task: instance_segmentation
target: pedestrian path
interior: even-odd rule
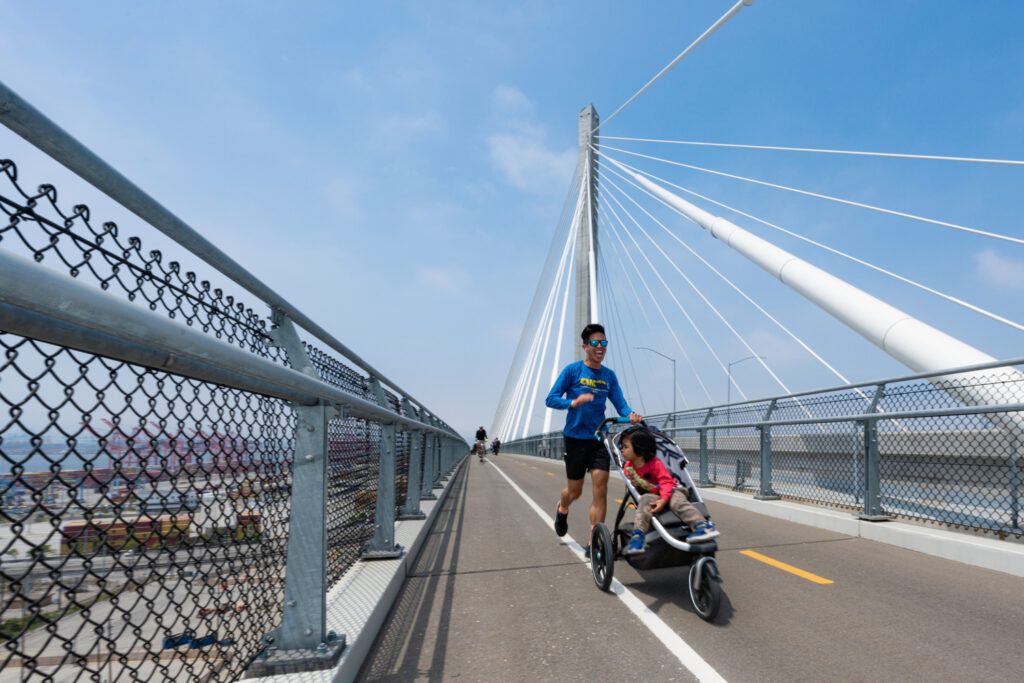
[[[481,463],[473,457],[459,470],[420,556],[362,668],[359,681],[463,680],[467,681],[722,680],[1015,680],[1024,668],[1024,652],[1019,647],[1019,624],[1024,623],[1024,579],[822,528],[793,523],[715,501],[708,506],[720,532],[718,559],[724,581],[722,608],[714,623],[703,622],[694,612],[687,593],[684,567],[638,573],[621,561],[614,566],[621,595],[599,592],[575,540],[586,542],[590,485],[570,510],[568,536],[559,539],[551,529],[555,503],[565,480],[561,462],[504,454]],[[609,487],[609,523],[613,519],[623,486],[614,476]],[[964,628],[985,648],[965,650],[961,645]]]

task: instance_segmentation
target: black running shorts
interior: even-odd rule
[[[608,471],[610,467],[610,456],[602,442],[595,439],[578,439],[564,436],[565,454],[564,458],[565,462],[567,479],[572,480],[583,480],[587,471],[594,470]]]

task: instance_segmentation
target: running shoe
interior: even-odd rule
[[[721,534],[715,529],[713,524],[709,521],[703,521],[696,524],[692,533],[685,538],[688,543],[694,543],[709,540]]]
[[[643,552],[644,548],[645,535],[643,531],[637,529],[632,532],[628,548],[625,551],[626,554],[638,554]]]
[[[565,513],[560,512],[560,502],[556,504],[556,512],[554,524],[554,529],[557,536],[561,537],[566,534],[568,529],[567,520],[567,512]]]
[[[588,561],[591,557],[591,546],[588,544],[584,549],[584,558]]]

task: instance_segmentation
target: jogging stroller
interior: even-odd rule
[[[718,614],[721,600],[720,576],[715,558],[717,547],[716,539],[691,544],[684,541],[692,530],[667,508],[653,518],[650,532],[646,535],[644,552],[636,554],[623,554],[633,530],[633,520],[624,521],[627,509],[634,510],[641,496],[627,478],[623,477],[627,491],[618,510],[612,532],[602,523],[596,524],[591,533],[591,564],[595,582],[601,590],[608,591],[612,583],[615,559],[624,558],[634,569],[643,570],[681,566],[689,566],[688,582],[690,598],[699,616],[709,622]],[[705,504],[685,467],[688,461],[678,446],[659,432],[651,430],[657,445],[657,454],[675,479],[689,488],[689,500],[705,517],[709,518]],[[612,424],[629,422],[628,418],[609,418],[602,423],[595,436],[603,442],[621,474],[626,463],[619,448],[621,432],[611,433],[608,428]]]

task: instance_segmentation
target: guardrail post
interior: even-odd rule
[[[1011,481],[1010,485],[1011,509],[1011,528],[1015,530],[1020,530],[1020,488],[1021,484],[1019,468],[1018,447],[1018,441],[1016,436],[1010,434],[1009,438],[1010,452],[1010,461]]]
[[[435,433],[433,435],[434,448],[433,453],[434,455],[432,467],[433,478],[432,483],[432,489],[444,489],[442,469],[443,447],[443,442],[440,436]],[[431,424],[436,427],[440,427],[440,421],[431,415]]]
[[[762,425],[757,428],[760,435],[760,494],[753,496],[759,500],[776,500],[780,498],[773,490],[771,484],[771,425]],[[768,422],[776,406],[776,400],[773,399],[769,404],[763,420]]]
[[[294,671],[331,669],[346,646],[346,638],[326,631],[327,539],[328,420],[342,417],[341,410],[322,404],[312,406],[296,406],[295,447],[292,466],[292,493],[290,507],[283,615],[281,625],[264,636],[264,642],[268,647],[248,669],[250,675],[263,676]],[[284,349],[293,368],[307,375],[319,378],[306,353],[291,321],[275,311],[274,322],[277,326],[271,335],[276,343]]]
[[[421,500],[436,500],[436,495],[432,493],[434,481],[434,464],[436,445],[436,434],[432,432],[426,432],[424,435],[424,452],[423,477],[421,482],[420,497]],[[421,421],[433,425],[433,417],[425,413],[421,415]]]
[[[713,487],[714,485],[710,480],[708,474],[708,460],[707,437],[707,429],[698,429],[699,443],[699,470],[698,485],[702,487]]]
[[[709,455],[707,440],[707,428],[698,429],[699,439],[699,456],[700,460],[699,475],[699,486],[704,487],[714,487],[715,483],[709,476],[709,469],[708,465]],[[711,418],[713,409],[709,408],[701,426],[706,428]]]
[[[423,433],[417,430],[409,430],[410,443],[409,448],[409,465],[406,490],[406,499],[399,516],[400,520],[426,519],[420,508],[420,497],[423,463],[423,451],[424,437]],[[406,415],[419,419],[419,414],[407,399],[403,399],[402,403]]]
[[[403,547],[395,543],[395,523],[396,435],[397,431],[395,423],[381,425],[381,435],[378,466],[378,481],[376,494],[373,536],[367,544],[361,556],[363,560],[380,559],[391,559],[400,557],[403,552]],[[369,385],[378,404],[384,407],[390,407],[385,391],[376,377],[371,377]]]
[[[857,518],[868,521],[889,521],[889,517],[883,513],[880,498],[880,457],[878,440],[877,419],[868,419],[863,421],[865,461],[864,475],[865,481],[864,510]],[[884,395],[885,385],[878,385],[872,398],[866,413],[876,413],[878,403]]]

